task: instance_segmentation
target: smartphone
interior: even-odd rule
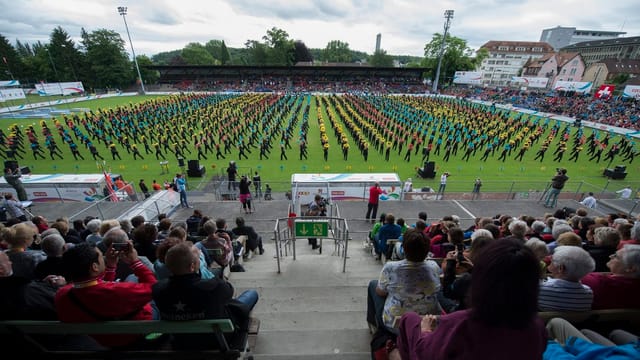
[[[126,243],[112,243],[112,248],[116,251],[124,251],[128,250],[129,246],[129,243],[125,242]]]

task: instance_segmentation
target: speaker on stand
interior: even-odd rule
[[[197,160],[189,160],[188,163],[188,170],[187,175],[190,177],[202,177],[206,171],[204,167],[199,164],[199,160],[195,159]]]
[[[419,169],[418,171],[418,175],[422,178],[435,178],[435,162],[433,161],[429,161],[424,164],[423,168]]]

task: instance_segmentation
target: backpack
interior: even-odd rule
[[[201,244],[205,250],[205,258],[208,264],[210,265],[214,262],[223,267],[227,266],[229,262],[229,255],[231,251],[231,245],[227,244],[226,240],[222,238],[215,238],[217,239],[208,238],[205,243]]]

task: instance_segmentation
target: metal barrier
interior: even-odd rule
[[[275,242],[278,273],[281,273],[281,258],[291,253],[294,261],[296,260],[296,240],[299,238],[308,238],[310,237],[319,238],[321,247],[324,239],[330,240],[334,241],[334,251],[332,255],[336,255],[341,257],[343,262],[343,272],[346,272],[346,265],[348,249],[349,233],[349,229],[346,219],[337,216],[305,216],[299,217],[277,218],[275,226],[273,239]],[[339,215],[339,210],[336,204],[335,209],[336,215]]]

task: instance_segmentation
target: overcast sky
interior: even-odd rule
[[[468,46],[475,50],[489,40],[539,41],[542,29],[560,26],[589,30],[626,31],[626,36],[640,36],[640,0],[619,0],[607,1],[585,0],[345,0],[338,1],[323,0],[74,0],[0,0],[0,33],[15,45],[16,40],[26,43],[40,42],[47,43],[54,27],[60,26],[79,44],[81,27],[89,32],[100,29],[117,31],[126,42],[127,52],[130,48],[122,16],[118,15],[117,6],[128,7],[126,18],[136,54],[152,56],[160,52],[180,49],[190,42],[204,43],[213,39],[224,40],[228,47],[242,48],[247,40],[261,40],[268,29],[275,27],[285,30],[291,39],[303,41],[308,48],[324,48],[330,40],[338,40],[348,43],[351,49],[371,54],[375,50],[376,34],[381,33],[381,46],[388,54],[423,56],[424,45],[432,39],[433,33],[443,33],[444,10],[451,9],[455,11],[450,30],[451,35],[467,40]]]

